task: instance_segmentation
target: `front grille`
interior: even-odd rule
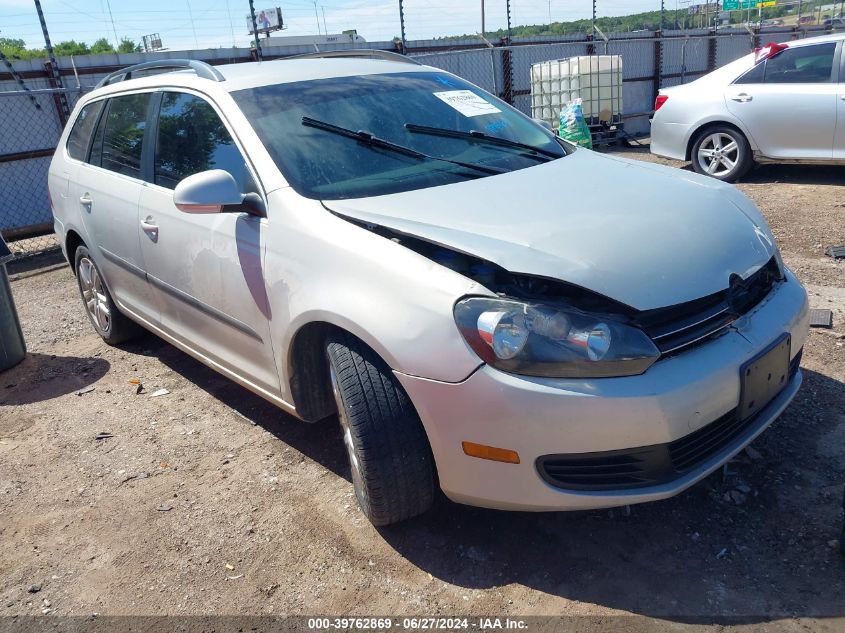
[[[639,488],[661,484],[677,478],[691,471],[732,443],[745,432],[758,423],[760,414],[741,421],[735,409],[695,432],[669,443],[631,449],[571,455],[562,454],[541,456],[536,461],[536,466],[541,477],[550,484],[563,489],[600,491]],[[790,362],[789,375],[791,380],[798,371],[802,354],[802,349]]]
[[[766,297],[781,277],[781,273],[775,257],[772,257],[767,264],[743,281],[736,275],[729,288],[697,300],[664,308],[641,312],[635,318],[635,324],[644,330],[656,344],[662,355],[675,354],[719,333],[729,326],[733,321],[750,311]]]

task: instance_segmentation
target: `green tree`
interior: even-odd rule
[[[140,51],[140,45],[136,45],[132,39],[124,37],[120,41],[117,51],[119,53],[131,53]]]
[[[104,37],[100,38],[93,43],[90,49],[90,54],[99,54],[112,53],[116,52],[114,48],[110,42]]]
[[[27,60],[47,56],[43,49],[27,49],[24,40],[15,38],[0,38],[0,49],[7,58],[14,60]]]
[[[0,37],[0,49],[7,50],[22,49],[26,49],[25,41],[21,39]]]
[[[91,52],[88,46],[83,42],[77,42],[73,40],[60,42],[54,46],[54,52],[57,57],[75,55],[87,55]]]

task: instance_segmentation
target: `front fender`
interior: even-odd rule
[[[297,332],[309,323],[322,322],[347,330],[370,346],[392,369],[407,374],[449,382],[460,382],[482,363],[460,335],[453,317],[453,303],[466,294],[489,293],[476,283],[382,236],[335,216],[315,201],[303,199],[290,188],[271,193],[265,273],[271,306],[271,327],[274,351],[284,390],[289,388],[291,373],[289,364],[291,344]]]

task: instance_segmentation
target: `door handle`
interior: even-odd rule
[[[742,103],[747,102],[753,100],[752,96],[746,93],[740,93],[730,98],[735,101]]]
[[[157,224],[155,224],[153,218],[150,216],[141,221],[140,224],[143,231],[148,234],[153,241],[157,240],[159,228]]]
[[[840,99],[843,100],[845,100],[845,94],[841,94],[843,95],[840,95]]]
[[[86,193],[81,196],[80,196],[79,200],[82,205],[88,207],[90,207],[92,203],[92,199],[90,198],[88,193]]]

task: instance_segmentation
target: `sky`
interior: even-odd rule
[[[159,33],[165,47],[172,50],[250,45],[245,21],[250,6],[245,0],[41,0],[51,39],[54,43],[70,39],[90,43],[103,36],[112,42],[125,36],[139,42],[144,34]],[[389,40],[400,34],[398,0],[315,0],[255,0],[256,10],[280,6],[288,29],[275,35],[312,35],[318,32],[339,33],[343,30],[354,29],[369,41]],[[409,40],[434,38],[438,36],[479,32],[481,0],[405,0],[406,35]],[[511,0],[512,24],[541,24],[589,17],[593,0]],[[29,47],[40,48],[44,44],[33,0],[0,0],[0,37],[24,39]],[[659,9],[660,0],[597,0],[599,16],[623,15]],[[486,29],[491,31],[506,25],[505,0],[485,0]],[[674,9],[677,2],[683,6],[691,0],[666,0],[667,8]]]

